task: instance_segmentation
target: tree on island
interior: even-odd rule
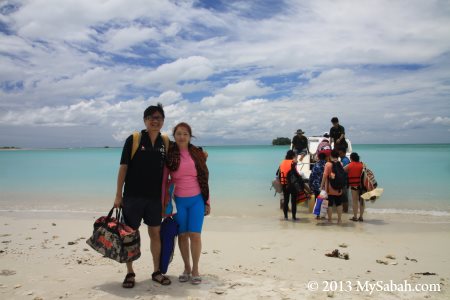
[[[278,137],[275,139],[273,139],[272,144],[273,145],[290,145],[291,143],[291,139],[286,137]]]

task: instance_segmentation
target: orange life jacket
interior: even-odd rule
[[[355,187],[360,186],[361,182],[361,176],[363,168],[363,164],[360,162],[352,162],[348,165],[347,169],[348,173],[348,182],[349,186],[351,186]]]
[[[290,170],[291,170],[291,167],[293,160],[283,160],[280,165],[280,180],[282,185],[286,185],[287,183],[287,175]]]

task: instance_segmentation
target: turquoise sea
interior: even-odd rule
[[[102,212],[107,211],[112,205],[115,193],[117,172],[121,153],[120,148],[84,148],[79,149],[26,150],[8,151],[0,151],[0,210],[72,211]],[[385,189],[383,196],[374,203],[369,203],[367,207],[373,212],[393,213],[426,214],[437,215],[450,213],[450,144],[434,144],[432,145],[353,145],[353,150],[359,153],[362,159],[375,173],[379,186]],[[217,146],[204,148],[209,152],[208,164],[210,171],[211,196],[213,215],[229,216],[242,215],[278,215],[278,199],[269,188],[278,166],[288,148],[280,146]]]

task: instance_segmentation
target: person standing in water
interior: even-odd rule
[[[288,150],[286,154],[285,158],[281,163],[278,170],[277,175],[279,176],[282,187],[284,199],[283,206],[283,211],[285,220],[289,219],[288,218],[289,202],[289,198],[291,198],[291,206],[292,216],[293,220],[296,220],[296,214],[297,202],[296,204],[298,194],[293,190],[289,189],[288,182],[288,173],[294,168],[295,170],[295,165],[297,164],[296,155],[293,150]]]
[[[348,183],[350,187],[352,197],[353,213],[353,217],[349,220],[356,221],[363,221],[363,216],[364,212],[365,204],[364,200],[360,198],[361,192],[361,177],[363,169],[363,163],[360,162],[360,158],[358,154],[354,152],[350,156],[351,163],[344,167],[344,169],[348,175]],[[359,218],[358,215],[358,207],[359,209]]]
[[[337,224],[342,224],[342,189],[336,189],[331,186],[330,180],[335,178],[336,174],[333,171],[333,164],[341,164],[339,161],[339,155],[338,151],[334,150],[331,153],[331,157],[330,161],[325,164],[325,166],[321,184],[321,190],[325,190],[328,195],[329,204],[328,209],[328,220],[331,224],[332,220],[332,208],[334,204],[337,210],[338,218]]]

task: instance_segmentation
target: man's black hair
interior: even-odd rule
[[[154,105],[149,106],[144,112],[143,118],[145,119],[147,117],[152,115],[156,112],[158,112],[163,116],[161,117],[165,118],[165,116],[162,104],[158,102],[156,106]]]
[[[339,123],[339,121],[337,117],[333,117],[331,120],[332,123]]]
[[[351,153],[350,157],[352,161],[359,162],[360,162],[360,158],[358,154],[356,152],[352,152],[354,153]]]
[[[295,156],[295,152],[292,150],[288,150],[285,157],[286,160],[293,159]]]
[[[332,149],[331,156],[333,158],[339,158],[339,153],[335,148],[333,151]]]

